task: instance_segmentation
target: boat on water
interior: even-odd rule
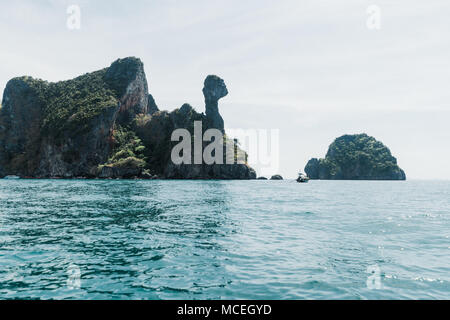
[[[299,176],[296,181],[300,183],[308,183],[310,179],[308,176],[302,173],[299,173]]]
[[[6,176],[2,179],[11,180],[16,180],[21,178],[19,176],[9,175],[10,176]]]

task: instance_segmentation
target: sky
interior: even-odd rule
[[[144,63],[150,91],[161,110],[172,110],[187,102],[203,113],[204,105],[202,92],[203,82],[207,74],[217,74],[225,80],[230,95],[220,101],[219,107],[227,128],[279,130],[279,166],[266,174],[280,174],[287,178],[294,178],[311,157],[324,157],[330,143],[342,134],[367,133],[388,146],[410,179],[450,179],[450,20],[450,2],[446,0],[419,1],[311,0],[227,0],[96,1],[32,0],[0,1],[0,87],[3,92],[8,80],[17,76],[27,75],[51,81],[60,81],[109,66],[115,59],[130,56],[140,57]],[[67,9],[72,4],[80,7],[80,29],[71,30],[67,26]],[[368,28],[367,21],[374,16],[367,9],[374,4],[379,11],[379,28]],[[251,153],[250,158],[259,156]]]

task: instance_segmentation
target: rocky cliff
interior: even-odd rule
[[[312,158],[305,167],[305,172],[311,179],[334,180],[405,180],[406,176],[403,170],[397,164],[397,159],[393,157],[389,149],[381,142],[365,134],[359,134],[355,135],[345,135],[336,139],[330,146],[324,159]]]
[[[145,155],[148,160],[148,166],[154,172],[160,172],[165,178],[173,179],[256,179],[256,172],[246,164],[246,161],[238,161],[237,157],[233,160],[233,164],[227,164],[225,145],[223,150],[224,156],[221,164],[194,164],[194,160],[191,155],[191,164],[174,164],[171,160],[171,150],[178,142],[171,142],[171,136],[174,130],[183,128],[188,130],[191,136],[194,137],[194,121],[201,122],[202,126],[202,136],[208,129],[216,129],[224,133],[224,126],[222,118],[218,110],[218,101],[228,93],[223,80],[216,76],[208,76],[205,82],[204,92],[206,105],[206,115],[202,113],[198,113],[191,105],[185,104],[172,112],[160,111],[153,113],[151,117],[145,116],[137,118],[135,124],[135,131],[146,147]],[[202,142],[202,149],[206,147],[207,143]],[[215,106],[211,111],[210,107],[210,102]],[[213,96],[214,95],[210,92],[222,92]],[[223,136],[224,140],[228,139],[225,133]],[[235,150],[236,154],[243,151]],[[213,83],[210,79],[214,79]]]
[[[176,166],[171,163],[170,151],[173,146],[171,139],[171,132],[177,128],[185,128],[192,131],[193,121],[202,121],[204,128],[218,128],[223,131],[223,121],[218,110],[218,100],[227,93],[224,81],[215,76],[209,76],[205,82],[206,92],[205,96],[207,115],[200,114],[187,104],[172,112],[160,111],[152,95],[148,93],[148,86],[142,62],[137,58],[126,58],[115,61],[109,68],[86,74],[72,80],[51,83],[29,77],[16,78],[9,81],[4,91],[2,105],[0,111],[0,176],[11,175],[42,178],[49,177],[127,178],[140,177],[215,179],[249,179],[257,176],[247,164],[225,165],[186,165]]]

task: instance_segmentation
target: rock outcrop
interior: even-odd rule
[[[113,91],[119,102],[119,106],[118,121],[122,124],[126,124],[130,122],[139,114],[148,114],[149,112],[148,104],[149,100],[148,93],[148,86],[143,64],[139,59],[133,58],[127,58],[125,59],[120,59],[115,62],[107,69],[103,78],[105,82]]]
[[[158,111],[159,111],[159,109],[152,95],[150,94],[148,94],[148,111],[147,113],[151,115]]]
[[[223,120],[218,109],[218,100],[228,93],[223,80],[215,76],[208,76],[205,82],[206,115],[198,113],[188,103],[173,112],[160,111],[152,95],[148,93],[148,86],[142,61],[134,57],[117,60],[108,68],[84,75],[72,80],[51,83],[29,77],[21,77],[10,80],[5,89],[0,114],[0,177],[9,175],[43,178],[49,177],[128,178],[138,177],[153,178],[157,175],[162,178],[223,179],[256,179],[256,173],[245,163],[238,163],[230,165],[174,165],[171,161],[171,150],[174,144],[171,140],[171,133],[178,128],[184,128],[192,132],[194,121],[201,121],[203,125],[203,132],[209,128],[216,128],[224,132]]]
[[[272,176],[270,180],[283,180],[283,177],[280,175],[276,175]]]
[[[218,101],[222,98],[228,95],[228,91],[224,82],[224,80],[214,75],[209,75],[206,79],[204,83],[203,93],[205,98],[206,117],[208,121],[210,128],[215,128],[224,132],[224,123],[223,119],[220,114],[218,108]]]
[[[382,143],[371,137],[366,134],[359,134],[355,135],[345,135],[336,139],[330,146],[325,159],[312,158],[307,164],[304,170],[310,179],[333,180],[405,180],[406,176],[403,170],[397,164],[397,159],[393,157],[389,149]]]
[[[39,164],[39,159],[32,156],[39,154],[41,138],[40,135],[40,124],[42,117],[44,102],[42,97],[40,97],[38,89],[28,82],[26,78],[17,78],[8,82],[3,97],[0,121],[0,175],[25,175],[35,170]]]
[[[184,104],[182,107],[171,112],[163,111],[158,111],[151,116],[145,119],[138,119],[136,127],[136,132],[146,147],[147,151],[145,155],[148,160],[148,166],[152,172],[156,172],[168,179],[256,179],[256,172],[244,161],[233,160],[233,164],[227,164],[225,145],[224,148],[224,156],[222,164],[195,164],[191,155],[191,164],[174,164],[171,160],[171,150],[178,142],[171,142],[171,134],[177,129],[187,129],[193,138],[194,134],[194,122],[200,122],[202,125],[202,135],[209,129],[220,129],[215,126],[206,115],[199,113],[189,104]],[[242,152],[236,145],[236,153]],[[207,143],[203,142],[202,145],[203,149],[206,147]],[[221,119],[218,109],[217,114]]]

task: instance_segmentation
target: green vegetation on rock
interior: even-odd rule
[[[30,87],[44,106],[43,110],[42,129],[42,133],[56,137],[60,137],[61,134],[66,133],[73,135],[84,132],[89,129],[91,119],[100,114],[105,108],[116,106],[118,102],[114,91],[107,85],[103,79],[106,69],[87,74],[71,80],[53,83],[29,77],[16,78]]]
[[[116,168],[123,168],[128,167],[144,169],[147,165],[146,158],[144,155],[146,149],[141,140],[137,137],[135,132],[128,128],[117,125],[113,132],[112,141],[113,146],[112,155],[105,164],[99,166],[99,170],[104,166],[108,166]]]
[[[43,111],[42,129],[44,133],[57,137],[64,133],[68,133],[75,134],[84,132],[89,129],[90,124],[90,120],[102,113],[105,108],[116,106],[118,101],[114,91],[104,82],[105,69],[99,71],[87,74],[71,80],[54,83],[50,83],[30,78],[23,79],[37,91],[39,96],[45,103],[45,107]]]
[[[53,83],[30,77],[15,78],[30,86],[44,106],[43,112],[42,131],[45,134],[60,138],[61,134],[66,133],[73,135],[86,132],[93,125],[89,122],[102,113],[105,109],[117,106],[119,102],[119,98],[124,94],[127,87],[143,64],[136,58],[129,58],[125,59],[119,59],[113,63],[111,67],[90,73],[85,74],[74,79],[70,80]]]

